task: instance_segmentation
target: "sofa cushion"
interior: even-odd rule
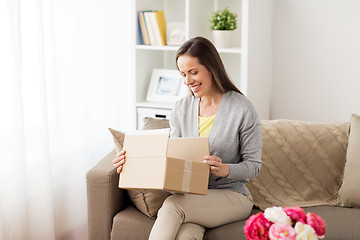
[[[206,240],[223,240],[225,239],[230,240],[234,239],[239,240],[246,240],[246,238],[243,229],[245,225],[246,221],[247,220],[240,220],[242,221],[238,221],[220,226],[215,228],[209,229],[206,231],[203,239]],[[251,213],[249,214],[252,215],[256,214],[261,211],[260,210],[256,208],[253,208]]]
[[[356,208],[349,208],[330,206],[316,206],[314,207],[308,207],[304,208],[305,212],[311,212],[316,214],[320,216],[326,221],[326,227],[325,240],[333,240],[360,239],[360,231],[357,230],[360,228],[360,209]],[[244,221],[239,221],[211,229],[207,229],[205,233],[204,240],[220,240],[227,239],[231,240],[234,239],[239,240],[246,239],[243,229],[245,225],[246,220],[242,220]],[[255,214],[260,211],[253,208],[251,215]]]
[[[360,176],[359,172],[360,166],[360,116],[354,114],[351,118],[350,125],[350,131],[346,156],[346,163],[344,171],[344,177],[342,185],[339,191],[340,199],[343,206],[354,207],[360,207],[360,193],[358,184],[360,183]]]
[[[153,225],[155,221],[154,219],[151,219],[140,212],[130,204],[126,209],[120,212],[116,215],[113,220],[113,227],[111,233],[111,239],[122,240],[131,240],[148,239]]]
[[[147,216],[154,219],[157,215],[157,213],[164,201],[170,194],[169,192],[158,190],[130,189],[129,188],[128,193],[129,197],[134,205],[138,208],[137,209]],[[157,119],[146,117],[144,120],[144,125],[143,130],[155,129],[162,128],[169,128],[169,121],[166,119]],[[117,131],[113,129],[109,129],[112,134],[114,138],[114,142],[117,152],[121,151],[123,147],[124,140],[125,134],[121,132]]]
[[[335,240],[360,239],[360,208],[350,208],[331,206],[317,206],[313,207],[304,208],[305,212],[311,212],[316,214],[322,217],[326,223],[326,231],[324,239],[329,240]]]
[[[349,123],[316,123],[299,121],[283,120],[268,120],[262,121],[263,131],[262,167],[258,176],[249,180],[251,182],[247,185],[254,199],[256,205],[263,210],[274,205],[279,206],[297,206],[304,207],[320,205],[330,205],[335,204],[337,195],[342,182],[348,136]]]
[[[329,240],[352,239],[360,239],[359,223],[360,221],[360,209],[356,208],[349,208],[326,206],[318,206],[312,207],[304,208],[305,212],[312,212],[321,216],[325,220],[327,225],[326,230],[325,239]],[[150,232],[155,220],[149,218],[142,214],[131,205],[129,207],[119,213],[114,217],[113,228],[111,234],[111,239],[130,239],[128,240],[137,239],[148,239]],[[243,220],[206,230],[204,237],[204,240],[219,240],[228,239],[230,240],[234,239],[238,240],[245,239],[243,228],[245,224],[246,220]],[[259,210],[254,208],[250,215],[256,214]]]

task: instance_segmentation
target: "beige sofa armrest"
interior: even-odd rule
[[[124,190],[118,188],[119,175],[113,165],[112,161],[117,153],[113,150],[93,167],[93,168],[88,171],[86,176],[87,188],[88,218],[88,226],[89,240],[110,239],[110,235],[114,216],[120,211],[126,208],[129,202],[127,192]]]

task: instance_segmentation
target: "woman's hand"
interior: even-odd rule
[[[116,167],[117,169],[117,173],[121,174],[120,173],[122,170],[124,162],[125,164],[126,158],[126,154],[125,156],[126,151],[124,150],[123,150],[118,153],[117,153],[116,157],[113,161],[115,169]]]
[[[226,178],[229,174],[229,168],[228,164],[224,164],[222,163],[222,159],[216,156],[205,156],[204,159],[206,159],[202,162],[209,164],[207,165],[210,165],[210,172],[215,176],[222,177]]]

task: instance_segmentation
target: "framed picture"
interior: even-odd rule
[[[183,22],[168,22],[167,25],[167,45],[180,45],[185,42],[186,38],[185,33],[185,23]]]
[[[152,75],[147,94],[146,101],[153,102],[162,102],[173,103],[185,96],[189,94],[190,92],[187,86],[183,84],[182,78],[180,74],[177,70],[163,69],[154,69]]]

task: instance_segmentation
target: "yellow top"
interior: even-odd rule
[[[216,114],[215,115],[208,117],[200,117],[199,115],[199,136],[202,137],[208,137],[209,134],[211,130]]]

